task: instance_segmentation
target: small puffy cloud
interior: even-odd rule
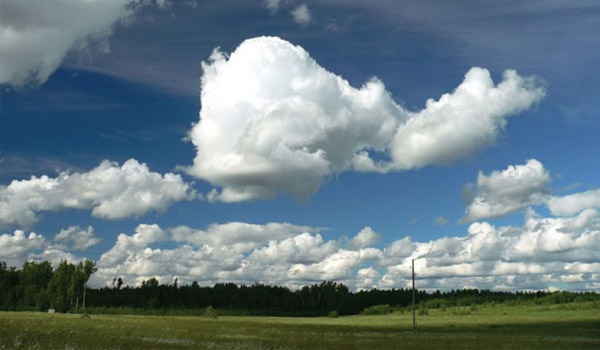
[[[293,9],[291,13],[295,22],[303,26],[310,24],[313,20],[311,13],[307,5],[308,4],[302,4]]]
[[[113,220],[140,216],[152,210],[162,211],[175,202],[194,198],[194,193],[189,184],[184,182],[179,174],[167,173],[163,175],[149,170],[146,164],[130,159],[121,166],[114,162],[104,161],[97,167],[88,172],[80,173],[61,172],[56,178],[45,176],[37,177],[33,176],[28,180],[14,180],[7,186],[0,186],[0,226],[20,225],[29,226],[37,220],[37,213],[42,211],[57,210],[68,208],[81,209],[92,209],[92,216]]]
[[[279,10],[280,6],[280,4],[284,1],[282,0],[263,0],[263,5],[269,10],[273,13],[275,13]]]
[[[15,230],[13,234],[4,234],[0,235],[0,261],[5,261],[10,266],[20,266],[26,259],[29,254],[33,251],[42,249],[48,244],[44,237],[33,232],[26,236],[23,230]]]
[[[449,220],[442,216],[438,216],[434,218],[434,224],[443,226],[447,224]]]
[[[380,235],[373,231],[371,227],[367,226],[368,227],[363,228],[359,233],[350,240],[350,246],[358,248],[365,248],[374,244],[380,239]]]
[[[90,247],[95,245],[100,242],[100,239],[94,235],[94,230],[92,226],[88,226],[87,229],[83,229],[78,226],[72,226],[61,230],[54,238],[54,242],[55,242],[63,246],[68,250],[77,250],[81,251],[85,250]]]
[[[600,208],[600,189],[590,190],[560,197],[552,197],[548,202],[548,207],[553,215],[564,216],[573,215],[585,209],[594,209]]]
[[[98,265],[100,267],[104,267],[122,263],[126,261],[132,252],[133,252],[145,249],[148,245],[165,240],[167,237],[166,233],[157,225],[140,224],[137,227],[133,235],[129,236],[124,233],[120,233],[115,244],[111,249],[101,255]]]
[[[505,125],[507,117],[526,109],[543,97],[544,91],[533,78],[523,78],[514,71],[505,71],[504,80],[495,86],[487,70],[475,67],[468,72],[463,83],[451,94],[445,94],[437,101],[429,100],[425,109],[419,112],[407,111],[394,101],[382,82],[375,77],[359,88],[352,87],[347,81],[318,65],[303,48],[274,37],[259,37],[245,41],[229,56],[215,49],[208,62],[203,62],[200,120],[190,131],[189,137],[197,152],[193,165],[187,168],[187,173],[208,181],[221,189],[210,192],[210,199],[233,202],[262,198],[272,198],[280,194],[289,194],[302,201],[316,193],[326,178],[350,170],[384,172],[417,168],[432,164],[448,164],[492,144]],[[373,160],[372,154],[382,155],[390,161]]]
[[[470,183],[465,188],[463,192],[467,205],[462,222],[467,222],[485,218],[490,218],[503,216],[513,212],[523,210],[530,206],[544,203],[549,199],[551,178],[549,172],[544,168],[543,164],[532,158],[522,165],[512,165],[501,171],[494,171],[489,175],[484,175],[481,171],[477,178],[476,189]]]

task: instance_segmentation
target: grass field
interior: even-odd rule
[[[351,316],[335,318],[303,318],[241,317],[229,316],[216,318],[165,316],[122,316],[94,315],[84,320],[79,315],[14,312],[0,312],[0,349],[262,349],[515,349],[600,349],[600,311],[595,304],[583,304],[540,306],[480,306],[475,310],[470,308],[439,310],[430,310],[428,315],[418,316],[419,334],[412,334],[412,316],[409,312],[375,316]]]

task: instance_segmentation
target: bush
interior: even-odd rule
[[[466,316],[471,314],[471,312],[463,308],[455,308],[450,310],[453,315],[460,316]]]
[[[212,306],[208,306],[205,310],[204,317],[216,319],[218,316],[218,311],[214,308]]]
[[[335,310],[331,311],[328,315],[328,317],[333,318],[338,318],[339,316],[338,312]]]
[[[379,305],[375,305],[370,307],[365,308],[362,312],[363,315],[381,315],[388,314],[392,313],[392,309],[390,305],[388,304],[383,304]]]
[[[427,315],[429,314],[428,312],[428,308],[425,306],[420,306],[418,310],[418,314],[421,316]]]

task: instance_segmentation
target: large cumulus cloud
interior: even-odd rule
[[[81,209],[92,209],[92,216],[113,220],[139,216],[153,210],[163,211],[174,202],[194,198],[194,192],[189,184],[184,182],[179,174],[167,173],[163,175],[149,170],[146,164],[131,159],[120,165],[114,162],[104,161],[90,172],[76,173],[63,172],[54,178],[43,176],[39,177],[33,176],[28,180],[14,180],[7,186],[0,186],[0,227],[13,225],[30,226],[37,220],[37,213],[42,211],[57,210],[68,208]]]
[[[260,37],[244,41],[230,56],[216,49],[207,62],[203,63],[200,121],[190,130],[190,139],[198,152],[188,172],[221,188],[220,192],[213,192],[210,199],[226,201],[240,201],[258,198],[271,198],[283,192],[303,200],[318,191],[325,178],[349,170],[384,172],[417,168],[432,164],[447,164],[492,144],[505,125],[507,117],[526,109],[544,96],[544,89],[532,78],[524,78],[511,70],[505,72],[503,81],[495,86],[487,69],[473,68],[466,74],[465,79],[453,93],[444,95],[437,101],[429,100],[425,109],[418,112],[408,111],[394,101],[380,80],[373,78],[359,88],[352,87],[347,81],[322,67],[302,48],[275,37]]]

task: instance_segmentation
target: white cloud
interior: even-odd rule
[[[69,252],[64,250],[60,246],[52,245],[48,245],[44,250],[39,253],[35,254],[32,253],[27,256],[27,261],[37,261],[35,262],[47,261],[51,263],[53,267],[57,267],[61,261],[65,260],[72,263],[77,263],[85,259],[77,256],[76,256]]]
[[[350,170],[383,172],[416,168],[432,164],[448,164],[492,144],[506,123],[506,118],[529,107],[544,96],[544,90],[531,78],[522,78],[513,71],[505,71],[504,80],[495,87],[488,71],[480,68],[472,68],[454,93],[443,95],[438,102],[430,100],[424,110],[413,114],[395,103],[380,80],[373,78],[357,90],[344,79],[322,68],[300,47],[275,37],[260,37],[244,41],[229,57],[216,49],[203,67],[200,120],[190,131],[190,139],[198,151],[193,165],[187,169],[188,173],[208,181],[222,190],[211,192],[211,199],[231,202],[262,198],[272,198],[282,193],[303,200],[317,192],[325,178]],[[379,162],[372,159],[369,152],[376,152],[392,158],[390,162]]]
[[[265,7],[273,13],[275,13],[279,10],[280,6],[283,1],[284,0],[263,0],[263,3]]]
[[[72,226],[61,230],[54,238],[54,242],[55,242],[63,246],[67,250],[78,250],[83,251],[90,247],[95,245],[100,242],[100,239],[94,235],[94,230],[92,226],[88,226],[87,229],[83,229],[78,226]]]
[[[231,246],[237,252],[246,252],[253,249],[258,245],[273,240],[281,240],[304,232],[311,231],[313,228],[306,226],[299,226],[286,223],[268,223],[264,225],[253,224],[238,222],[232,222],[224,224],[215,224],[211,225],[205,230],[197,230],[184,226],[176,227],[170,230],[174,241],[179,242],[187,242],[192,243],[197,246],[209,245],[215,247]]]
[[[544,203],[549,199],[551,178],[549,172],[544,168],[543,163],[531,158],[526,164],[511,166],[501,171],[494,171],[489,175],[484,175],[481,171],[478,175],[474,194],[471,183],[467,185],[463,191],[467,205],[464,216],[461,221],[466,222],[480,219],[497,217],[525,209],[530,206]]]
[[[20,267],[26,261],[50,261],[55,267],[59,264],[61,260],[67,260],[73,262],[81,261],[82,259],[73,255],[68,251],[75,250],[82,250],[90,246],[90,243],[96,243],[92,233],[91,237],[90,235],[93,231],[90,225],[87,230],[81,230],[77,227],[71,227],[60,231],[55,237],[59,237],[54,243],[43,236],[34,232],[30,232],[27,236],[23,230],[15,230],[13,234],[4,234],[0,235],[0,261],[4,261],[10,266]],[[87,241],[83,240],[87,237]]]
[[[311,264],[295,264],[290,267],[288,274],[288,278],[293,280],[308,281],[339,280],[350,279],[353,268],[359,267],[361,263],[380,258],[381,254],[380,250],[373,248],[367,248],[356,250],[340,250],[326,257],[321,261]]]
[[[173,202],[194,198],[194,193],[189,184],[185,183],[180,176],[172,173],[161,174],[149,171],[146,165],[131,158],[121,166],[112,162],[104,161],[97,167],[85,173],[74,173],[62,172],[55,179],[45,176],[37,177],[33,176],[28,180],[14,180],[7,186],[0,186],[0,226],[20,225],[29,226],[37,220],[37,213],[41,211],[58,210],[65,208],[92,209],[92,216],[112,220],[140,216],[151,210],[163,211]]]
[[[301,25],[305,26],[313,22],[313,19],[310,11],[307,5],[306,4],[302,4],[293,9],[291,13],[295,22]]]
[[[442,226],[447,224],[449,220],[442,216],[438,216],[434,218],[434,222],[436,225],[440,225]]]
[[[565,216],[569,215],[573,215],[585,209],[600,208],[600,189],[595,189],[564,196],[560,197],[553,196],[548,202],[548,207],[551,211],[553,215]]]
[[[442,238],[425,243],[413,242],[405,239],[399,246],[407,246],[406,250],[400,253],[398,257],[407,256],[399,262],[391,262],[381,280],[381,286],[396,286],[399,280],[408,285],[410,274],[410,258],[417,258],[415,262],[421,284],[429,288],[461,288],[467,285],[474,285],[480,288],[509,289],[546,289],[554,283],[560,283],[587,272],[588,265],[597,262],[600,257],[600,214],[592,209],[574,217],[568,218],[529,218],[523,227],[510,226],[497,228],[485,222],[470,224],[468,236]],[[571,285],[576,289],[587,289],[586,284],[594,282],[600,275],[595,277],[587,275],[582,283]]]
[[[68,52],[73,49],[83,49],[92,41],[97,41],[107,38],[110,34],[115,24],[123,20],[132,14],[135,7],[131,5],[142,2],[137,0],[104,0],[100,1],[78,0],[56,0],[52,1],[40,0],[3,0],[0,18],[0,83],[6,83],[17,86],[22,85],[30,80],[42,84],[57,69]]]
[[[381,274],[375,269],[371,267],[363,268],[357,271],[356,278],[357,281],[355,286],[359,289],[363,289],[368,290],[376,287],[379,281]]]
[[[523,226],[496,227],[486,222],[476,222],[469,225],[467,235],[443,237],[425,242],[413,241],[409,236],[393,242],[383,249],[366,247],[375,242],[376,234],[366,228],[356,235],[357,243],[353,246],[344,240],[327,240],[310,228],[283,223],[270,223],[263,225],[241,223],[215,224],[203,231],[182,227],[164,230],[157,225],[140,224],[131,235],[119,234],[113,247],[101,255],[98,265],[99,269],[90,283],[95,286],[108,284],[114,277],[122,277],[127,284],[138,284],[151,277],[170,283],[176,275],[182,284],[198,281],[204,284],[223,282],[247,283],[260,282],[295,287],[324,280],[333,280],[344,283],[352,289],[406,287],[410,284],[410,262],[414,257],[417,273],[417,286],[422,289],[453,289],[467,287],[488,288],[500,290],[545,289],[559,286],[577,290],[596,290],[600,284],[600,213],[593,209],[588,209],[572,217],[551,218],[536,216],[529,217]],[[54,237],[61,237],[51,242],[36,233],[25,234],[22,230],[0,236],[0,260],[7,261],[10,265],[19,266],[26,260],[49,260],[56,264],[64,258],[78,262],[82,257],[74,256],[65,248],[64,241],[78,241],[72,237],[87,236],[91,229],[84,230],[70,228],[61,231]]]
[[[43,249],[46,245],[46,241],[44,237],[33,232],[26,236],[23,230],[15,230],[13,234],[4,234],[0,235],[0,261],[4,261],[11,266],[18,266],[22,265],[31,251]]]
[[[361,230],[358,234],[351,239],[350,244],[352,247],[359,248],[365,248],[374,244],[380,239],[380,235],[373,231],[371,227],[367,226]]]
[[[255,261],[262,264],[285,263],[292,263],[301,264],[314,263],[320,261],[338,249],[338,244],[334,241],[325,242],[320,234],[312,235],[307,232],[282,240],[273,240],[269,241],[268,245],[264,247],[255,250],[249,255],[248,260]]]
[[[425,242],[418,242],[406,237],[391,243],[383,249],[347,246],[344,240],[326,240],[312,229],[299,233],[301,226],[278,223],[259,225],[239,223],[212,225],[205,231],[189,229],[190,232],[202,232],[198,241],[177,240],[175,232],[182,227],[163,231],[158,225],[140,224],[132,235],[120,233],[113,247],[102,254],[97,264],[99,269],[90,283],[95,286],[108,284],[116,277],[122,277],[128,285],[138,284],[152,276],[170,284],[176,275],[182,284],[198,281],[203,284],[222,282],[248,283],[259,282],[295,287],[324,280],[333,280],[344,283],[352,289],[406,287],[410,284],[410,261],[415,258],[418,287],[422,289],[454,289],[466,287],[488,288],[500,290],[564,288],[579,290],[597,290],[600,283],[600,212],[588,208],[575,216],[555,218],[531,217],[521,226],[496,227],[486,222],[476,222],[471,224],[466,235],[444,237]],[[62,259],[78,262],[82,257],[72,255],[61,240],[50,241],[38,234],[17,230],[12,234],[0,234],[0,261],[6,261],[13,266],[21,266],[25,260],[49,260],[55,265]],[[235,239],[243,240],[242,233],[247,232],[252,245],[240,250]],[[75,236],[68,227],[54,237],[64,237],[68,240]],[[223,237],[210,237],[205,232],[223,233]],[[367,228],[354,237],[366,236]],[[277,238],[267,239],[264,231]]]
[[[116,277],[122,277],[126,284],[138,284],[151,277],[170,283],[176,275],[182,284],[198,281],[203,284],[222,282],[249,283],[260,282],[295,287],[324,280],[334,280],[348,285],[351,289],[405,287],[410,285],[410,261],[415,258],[418,287],[428,289],[455,289],[467,286],[502,290],[541,289],[567,285],[573,290],[597,290],[600,280],[598,269],[600,258],[600,213],[590,208],[573,217],[563,218],[531,217],[521,227],[513,226],[497,227],[485,222],[476,222],[471,224],[466,235],[444,237],[425,242],[417,242],[406,237],[391,243],[383,249],[358,247],[349,247],[344,240],[326,240],[316,232],[290,233],[290,224],[273,223],[262,225],[255,225],[240,223],[212,225],[205,231],[189,229],[189,232],[201,232],[198,240],[179,240],[176,231],[182,227],[163,231],[158,225],[139,225],[133,234],[119,234],[113,247],[103,254],[98,262],[99,269],[90,282],[95,286],[108,284]],[[19,265],[27,258],[38,260],[48,258],[58,262],[61,256],[79,260],[37,234],[30,234],[29,238],[20,230],[13,235],[0,235],[0,260],[8,260]],[[241,250],[236,245],[235,237],[242,239],[241,232],[246,232],[253,244]],[[222,233],[224,237],[210,237],[205,232]],[[262,233],[267,231],[275,237],[267,241]]]
[[[533,77],[523,78],[513,70],[504,71],[502,82],[495,86],[488,70],[481,68],[471,68],[467,73],[464,80],[453,93],[442,95],[437,101],[428,99],[425,109],[416,113],[405,123],[399,126],[392,144],[393,167],[397,169],[411,169],[433,164],[446,165],[495,143],[498,134],[504,129],[508,117],[527,109],[544,97],[545,91]]]
[[[102,255],[97,266],[102,267],[111,266],[115,264],[119,264],[125,262],[133,251],[141,250],[145,249],[148,245],[165,240],[167,237],[166,233],[157,225],[141,224],[137,226],[135,233],[131,236],[121,233],[117,238],[115,245],[109,250]]]

